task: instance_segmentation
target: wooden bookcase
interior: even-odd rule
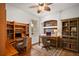
[[[57,20],[48,20],[50,21],[45,21],[44,24],[44,33],[48,32],[49,31],[52,33],[50,34],[54,34],[54,30],[57,30]]]
[[[25,33],[26,35],[26,24],[18,23],[17,23],[13,21],[14,22],[7,21],[7,35],[10,42],[11,43],[15,41],[17,41],[18,38],[23,38],[24,36]]]
[[[15,25],[17,25],[15,22],[8,22],[6,21],[6,4],[5,3],[0,3],[0,56],[14,56],[14,55],[18,55],[18,51],[13,46],[15,46],[16,43],[17,42],[15,35],[16,32],[15,31],[17,31],[15,29],[17,29],[17,26],[15,27]],[[31,50],[31,38],[29,36],[27,40],[27,49],[26,49],[26,52],[29,51],[29,53],[27,53],[27,55],[30,55],[30,50]],[[25,32],[25,28],[24,28],[25,26],[23,25],[20,27],[18,28],[18,31],[19,29],[22,29],[22,26],[24,30],[23,30],[24,32],[21,33],[24,33]],[[19,24],[19,27],[21,24]],[[12,46],[12,45],[14,45]]]
[[[51,45],[56,47],[59,47],[59,41],[60,41],[60,37],[57,36],[57,34],[58,32],[54,32],[57,31],[57,20],[49,20],[49,21],[46,21],[44,22],[44,34],[47,34],[45,37],[51,37],[49,38],[52,44]],[[50,33],[51,32],[51,33]],[[48,33],[48,34],[47,33]],[[40,40],[39,40],[40,41]]]
[[[62,20],[62,36],[63,44],[63,48],[66,49],[74,51],[79,52],[79,18],[73,18],[69,19],[66,19]]]
[[[26,34],[28,34],[27,36],[29,37],[29,28],[28,30],[29,26],[28,24],[13,22],[15,21],[10,22],[12,21],[7,21],[7,38],[10,44],[17,50],[17,47],[15,46],[20,45],[22,46],[24,43],[24,39],[23,39]],[[26,45],[30,44],[31,47],[31,43],[32,42],[28,43],[29,41],[27,41],[28,44]],[[26,49],[27,50],[29,47],[26,48]],[[31,39],[29,39],[30,40],[31,42]],[[28,39],[27,38],[27,40],[28,40]],[[30,49],[29,48],[29,50],[30,50]]]
[[[7,28],[6,17],[6,6],[5,8],[6,4],[4,3],[0,3],[0,56],[9,56],[14,55],[18,53],[14,47],[8,43],[7,36],[7,30],[6,32]]]
[[[57,26],[57,20],[48,20],[50,21],[45,21],[44,23],[44,27],[49,26]]]

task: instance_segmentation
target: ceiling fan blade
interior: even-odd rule
[[[45,4],[43,3],[39,3],[39,6],[43,6]]]
[[[44,10],[49,11],[51,11],[51,8],[49,7],[44,7]]]
[[[35,8],[39,6],[36,5],[34,6],[30,6],[30,8]]]
[[[48,5],[54,4],[52,3],[45,3]]]

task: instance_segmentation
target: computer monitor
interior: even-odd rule
[[[47,37],[48,36],[51,36],[51,32],[46,32]]]
[[[15,35],[15,37],[18,37],[16,38],[21,37],[21,32],[16,32]]]

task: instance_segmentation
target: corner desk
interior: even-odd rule
[[[39,39],[39,46],[42,41],[41,39],[46,38],[49,40],[51,40],[49,41],[53,44],[51,45],[56,47],[56,48],[60,46],[60,37],[58,36],[42,36],[44,35],[41,36],[40,34]]]

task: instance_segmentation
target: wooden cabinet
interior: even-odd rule
[[[4,18],[6,21],[6,11],[5,4],[4,3],[0,3],[0,18]]]
[[[63,44],[63,48],[74,51],[78,52],[79,50],[78,45],[79,47],[79,18],[70,18],[72,19],[68,19],[62,20],[62,32]]]
[[[9,44],[7,38],[7,28],[6,17],[6,13],[5,4],[1,3],[0,4],[0,56],[3,55],[1,56],[6,56],[10,55],[8,56],[17,54],[17,52],[15,48],[13,47],[11,47],[13,46]]]
[[[21,39],[23,37],[26,32],[26,24],[18,23],[14,22],[10,22],[8,21],[7,23],[6,18],[6,11],[5,7],[6,9],[5,5],[7,4],[1,3],[0,4],[0,56],[7,56],[18,55],[18,51],[13,47],[15,47],[18,40],[16,39],[19,38],[21,36]],[[27,41],[29,45],[28,46],[26,50],[28,50],[29,47],[29,51],[31,51],[31,47],[30,49],[31,43],[31,39],[30,39]],[[16,37],[16,33],[17,31],[21,32],[21,35],[19,33],[19,37],[18,34]],[[28,34],[29,34],[29,33],[28,32]]]
[[[7,34],[7,30],[6,32],[7,27],[6,22],[6,13],[5,8],[5,4],[1,3],[0,4],[0,55],[4,55],[5,54],[6,46]]]
[[[26,35],[27,31],[27,27],[26,29],[27,25],[28,24],[19,23],[12,21],[14,22],[7,21],[7,36],[10,43],[15,41],[19,41],[21,39],[25,36],[23,35]],[[28,33],[29,35],[29,32]],[[18,39],[19,39],[19,40],[18,40]]]
[[[14,46],[13,47],[15,47],[16,50],[18,50],[20,52],[18,48],[20,46],[20,47],[22,46],[23,47],[25,43],[24,38],[26,34],[29,37],[29,29],[28,28],[29,28],[29,25],[28,24],[24,24],[24,23],[18,23],[13,21],[13,22],[7,21],[7,36],[10,44]],[[31,45],[31,42],[28,41],[32,39],[27,38],[27,41],[26,42],[28,43],[26,44],[27,45],[26,52],[28,50],[30,51],[31,48],[29,48],[30,46],[28,46],[30,44]],[[28,35],[27,34],[28,34]],[[28,40],[29,39],[29,40]],[[24,49],[24,48],[23,49]],[[29,49],[28,48],[29,48]]]

